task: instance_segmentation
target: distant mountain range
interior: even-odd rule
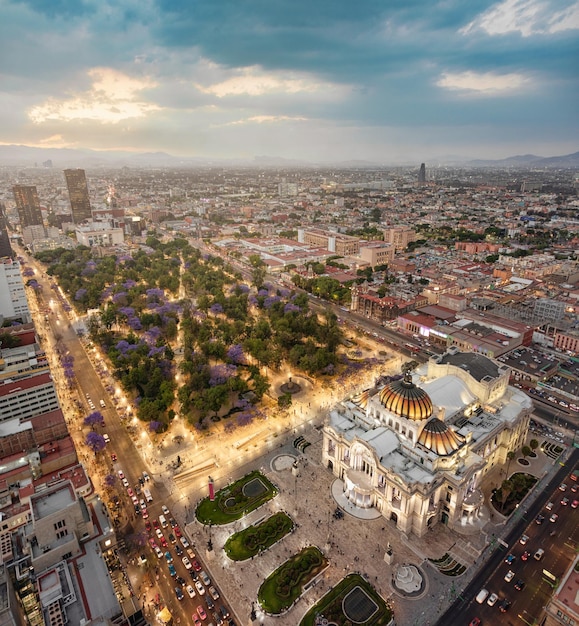
[[[101,151],[76,149],[40,148],[21,145],[0,145],[0,166],[33,167],[46,167],[47,162],[57,169],[64,169],[68,167],[98,168],[105,167],[186,167],[221,166],[247,166],[287,168],[305,167],[377,168],[392,167],[398,164],[361,160],[317,163],[271,156],[255,156],[252,160],[230,159],[213,159],[198,157],[177,157],[164,152],[151,152],[141,153],[121,151]],[[579,151],[569,155],[546,157],[531,155],[520,155],[498,160],[468,159],[456,156],[449,156],[430,159],[427,163],[427,167],[446,166],[491,168],[579,168]],[[397,165],[417,168],[420,164],[406,162]]]

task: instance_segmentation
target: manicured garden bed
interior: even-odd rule
[[[494,507],[503,515],[510,515],[535,484],[538,478],[529,474],[520,473],[516,473],[511,475],[509,479],[502,482],[501,487],[494,492],[491,501]]]
[[[258,592],[258,599],[261,606],[266,613],[273,614],[279,614],[291,606],[296,599],[302,594],[304,586],[323,570],[327,565],[327,560],[317,547],[312,546],[305,548],[285,562],[271,574],[262,584]]]
[[[257,525],[249,527],[230,536],[225,544],[224,549],[229,558],[235,561],[240,561],[248,559],[269,548],[293,530],[294,526],[293,520],[284,512],[278,512]]]
[[[251,511],[256,509],[277,495],[278,490],[260,471],[255,471],[216,492],[213,503],[208,497],[200,502],[196,510],[196,516],[199,522],[206,524],[226,524],[241,518]]]
[[[391,623],[393,616],[392,608],[384,600],[364,578],[357,574],[351,574],[342,580],[316,603],[305,615],[298,626],[315,626],[317,616],[323,616],[328,622],[342,626],[350,626],[354,624],[361,626],[386,626]]]

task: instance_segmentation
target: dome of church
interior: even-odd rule
[[[410,372],[406,372],[403,379],[390,382],[380,391],[379,399],[383,406],[390,411],[402,417],[415,421],[421,421],[428,418],[432,415],[433,409],[432,401],[426,392],[422,389],[416,386],[412,381]]]
[[[446,456],[451,454],[457,450],[463,443],[462,438],[458,435],[442,421],[437,418],[432,418],[425,426],[418,439],[418,443],[422,445],[440,456]]]

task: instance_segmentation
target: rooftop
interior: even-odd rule
[[[496,378],[500,375],[500,371],[497,365],[490,359],[482,355],[475,353],[468,353],[458,352],[454,354],[447,352],[440,357],[440,363],[445,364],[447,363],[465,370],[476,380],[480,382],[487,378],[491,379]]]

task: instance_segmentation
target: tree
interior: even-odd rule
[[[508,461],[507,465],[506,474],[508,477],[509,468],[511,461],[514,460],[514,459],[516,455],[514,451],[509,451],[506,456],[507,456]]]
[[[99,412],[95,411],[86,416],[83,422],[85,426],[90,426],[94,430],[95,426],[100,425],[104,425],[104,419],[103,415]]]
[[[292,404],[292,395],[289,393],[285,393],[281,395],[277,398],[278,407],[283,410],[289,409],[289,408]]]
[[[85,444],[96,454],[102,451],[106,446],[106,442],[103,436],[95,432],[90,431],[85,440]]]
[[[539,443],[537,439],[531,439],[529,442],[529,446],[533,452],[539,447]]]
[[[513,483],[509,480],[504,480],[499,491],[497,493],[497,498],[500,491],[501,511],[504,510],[505,504],[507,503],[508,499],[511,494],[513,490]]]
[[[526,458],[526,457],[530,455],[532,451],[530,447],[528,446],[523,446],[521,450],[522,455]]]

